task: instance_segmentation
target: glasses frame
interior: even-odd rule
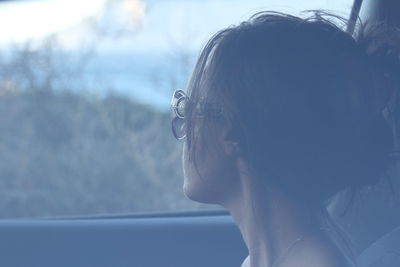
[[[184,140],[186,137],[186,133],[182,136],[181,136],[177,133],[175,129],[174,124],[177,120],[185,120],[185,113],[184,115],[185,106],[190,100],[186,93],[181,89],[178,89],[174,91],[171,101],[171,107],[172,115],[171,126],[172,132],[175,138],[179,141]],[[180,111],[182,103],[184,103],[183,106],[183,111]]]
[[[177,133],[175,129],[174,124],[178,120],[186,120],[185,114],[186,110],[186,105],[191,101],[189,97],[183,89],[178,89],[174,91],[171,101],[171,107],[172,115],[171,126],[174,137],[178,140],[182,140],[186,138],[186,132],[182,137]],[[223,117],[223,107],[218,105],[219,106],[213,105],[203,100],[200,100],[197,106],[194,108],[195,114],[198,117],[203,118],[207,116],[213,117],[219,119]],[[185,123],[185,121],[182,122]]]

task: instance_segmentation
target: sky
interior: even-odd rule
[[[121,49],[132,49],[132,39],[134,39],[134,46],[138,49],[169,49],[168,44],[172,43],[176,44],[185,43],[186,48],[195,50],[213,33],[222,28],[239,22],[247,18],[256,11],[263,10],[277,10],[297,14],[302,10],[322,8],[335,11],[347,17],[351,6],[351,0],[230,0],[144,0],[145,13],[140,23],[141,27],[129,40],[123,39],[119,40],[118,45]],[[77,28],[86,18],[97,16],[103,12],[107,0],[20,0],[0,3],[0,43],[21,42],[31,39],[41,38],[56,32],[67,32]],[[113,11],[101,18],[109,25],[122,26],[117,24],[125,23],[117,18],[121,17]],[[139,0],[118,0],[125,3],[124,8],[132,8],[132,4]],[[74,40],[69,40],[71,47],[78,42]],[[70,36],[79,39],[79,34]],[[110,44],[104,46],[111,49]],[[114,40],[112,46],[117,45]]]
[[[104,80],[112,84],[113,91],[130,96],[143,103],[150,103],[163,109],[168,107],[170,98],[168,88],[175,86],[171,84],[171,77],[183,76],[179,71],[184,67],[179,57],[184,53],[193,59],[199,52],[210,36],[219,30],[247,19],[257,11],[266,10],[280,11],[297,15],[303,10],[322,9],[331,10],[345,17],[349,16],[352,0],[16,0],[8,2],[0,2],[0,46],[6,46],[11,43],[23,43],[30,40],[40,40],[56,32],[63,49],[78,55],[85,42],[95,42],[96,50],[96,57],[86,71],[98,83]],[[125,33],[117,38],[102,38],[98,43],[87,21],[95,21],[98,29],[107,32],[119,32],[122,28]],[[101,94],[100,88],[105,87],[96,85],[94,93]],[[185,86],[186,81],[175,81],[180,87]]]
[[[18,42],[33,38],[39,38],[58,31],[62,31],[72,27],[82,21],[82,19],[100,11],[104,4],[105,0],[26,0],[24,1],[13,1],[0,3],[0,43],[9,42],[13,41]]]

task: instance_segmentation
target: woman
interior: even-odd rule
[[[389,161],[393,145],[391,128],[382,114],[397,84],[398,58],[390,48],[389,42],[379,44],[379,31],[370,28],[370,34],[355,39],[330,21],[333,17],[318,12],[306,20],[281,13],[261,12],[237,26],[232,26],[215,34],[202,51],[194,70],[187,93],[177,90],[172,101],[174,134],[177,139],[184,140],[183,150],[184,192],[191,200],[222,205],[229,211],[240,230],[250,254],[242,266],[303,267],[307,266],[332,267],[353,266],[341,238],[335,238],[335,228],[328,223],[326,205],[335,194],[346,189],[356,189],[376,183]]]

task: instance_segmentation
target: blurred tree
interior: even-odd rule
[[[16,217],[80,215],[145,211],[161,211],[189,209],[210,208],[186,200],[182,192],[182,176],[180,159],[181,151],[180,145],[170,135],[169,114],[157,111],[148,106],[138,104],[132,100],[111,94],[101,97],[89,93],[84,89],[89,87],[84,76],[87,65],[96,54],[97,40],[120,37],[125,33],[131,34],[137,29],[145,10],[143,2],[135,0],[111,0],[106,3],[106,10],[98,16],[96,24],[83,22],[93,28],[84,37],[99,36],[77,49],[78,56],[72,57],[62,46],[62,39],[66,37],[65,33],[55,34],[39,42],[30,41],[20,45],[15,45],[0,56],[0,115],[0,172],[0,217],[7,218]],[[121,30],[117,28],[107,28],[108,12],[125,12],[120,21]],[[122,27],[125,23],[129,26],[126,31]]]

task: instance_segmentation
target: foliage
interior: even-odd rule
[[[72,58],[62,47],[62,34],[55,34],[37,42],[30,41],[7,48],[2,47],[0,55],[0,189],[0,218],[84,215],[196,209],[211,207],[193,203],[185,198],[182,191],[181,149],[170,133],[169,114],[157,111],[148,106],[138,104],[134,100],[112,94],[104,96],[90,94],[93,90],[93,86],[104,92],[108,86],[104,84],[89,84],[85,79],[85,71],[88,64],[96,55],[99,43],[105,36],[95,24],[95,32],[85,35],[90,41],[85,45],[81,45]],[[177,80],[171,73],[171,81]],[[89,21],[88,25],[92,27],[93,21]]]
[[[180,161],[181,151],[180,146],[170,134],[169,115],[155,111],[125,98],[114,96],[109,96],[103,99],[84,96],[67,92],[41,91],[28,91],[20,93],[7,93],[0,96],[0,110],[2,115],[0,119],[0,153],[2,160],[0,167],[0,207],[2,217],[20,217],[94,214],[176,210],[201,208],[184,198],[182,191],[182,174]]]

